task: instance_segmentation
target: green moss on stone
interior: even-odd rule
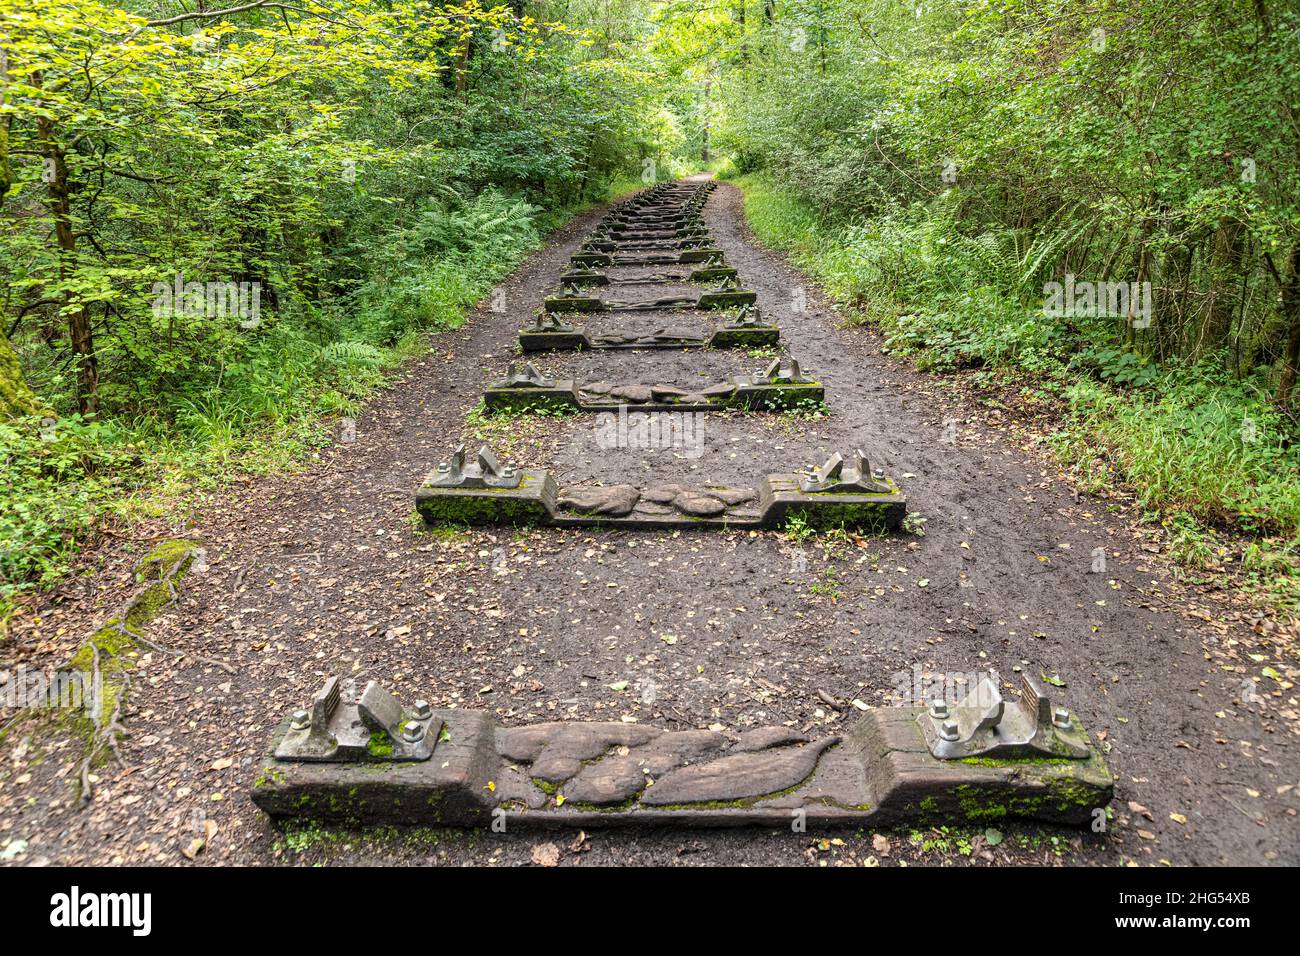
[[[835,504],[830,502],[790,513],[784,518],[787,523],[797,519],[808,527],[820,531],[843,529],[850,529],[870,535],[883,535],[889,530],[888,510],[897,507],[897,503],[879,504],[870,502],[851,504]]]
[[[388,733],[382,730],[372,732],[367,744],[368,751],[373,758],[390,758],[394,752],[394,744]]]
[[[441,493],[418,499],[416,507],[424,521],[432,525],[470,525],[504,523],[529,525],[544,521],[549,515],[539,499],[509,497],[493,493],[503,489],[474,489],[465,493]],[[527,481],[520,487],[527,487]]]
[[[0,329],[0,421],[31,414],[37,414],[41,411],[40,402],[25,381],[19,360],[3,331]]]

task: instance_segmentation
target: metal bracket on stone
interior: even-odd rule
[[[744,305],[726,328],[743,329],[772,327],[765,323],[757,306],[753,305]]]
[[[542,312],[535,315],[533,325],[529,331],[540,333],[571,333],[575,331],[574,327],[553,313]]]
[[[687,249],[680,252],[677,256],[676,261],[682,263],[701,263],[709,261],[713,256],[721,254],[721,250],[716,247],[704,247],[706,248]]]
[[[505,380],[488,387],[484,394],[484,405],[491,410],[507,409],[521,412],[562,411],[579,408],[580,403],[572,381],[558,381],[547,378],[531,363],[525,363],[523,372],[518,371],[516,363],[510,363]]]
[[[549,389],[555,386],[554,380],[546,378],[532,363],[525,363],[521,373],[515,363],[508,364],[507,377],[502,381],[492,387],[499,389],[525,388],[538,389]]]
[[[756,292],[740,289],[733,277],[725,277],[720,288],[705,293],[699,297],[698,307],[702,309],[717,309],[735,306],[752,306],[756,301]]]
[[[689,273],[689,280],[693,282],[706,282],[720,279],[733,278],[737,277],[737,269],[720,264],[716,265],[705,264]]]
[[[779,356],[771,362],[762,373],[754,379],[754,384],[781,385],[792,385],[811,384],[815,380],[805,377],[802,373],[798,361],[790,356],[784,369],[782,360]]]
[[[893,490],[884,482],[885,476],[882,469],[871,469],[866,453],[857,449],[850,461],[846,461],[837,451],[819,468],[810,468],[800,485],[800,492],[809,493],[890,494]]]
[[[558,315],[546,312],[541,312],[535,316],[531,326],[520,330],[519,339],[521,348],[525,353],[569,349],[587,349],[590,344],[585,334],[566,322]]]
[[[734,396],[728,400],[728,404],[749,409],[781,410],[798,408],[808,403],[819,403],[824,401],[824,388],[821,383],[803,374],[797,361],[791,358],[786,359],[786,367],[782,369],[782,361],[778,357],[764,371],[755,376],[737,376],[732,381],[736,390]]]
[[[775,326],[765,322],[756,305],[748,304],[742,306],[739,313],[715,331],[709,344],[715,348],[740,347],[774,347],[779,341],[779,329]]]
[[[560,295],[545,297],[544,302],[545,312],[554,313],[591,312],[609,311],[609,305],[597,297],[583,295],[581,290],[574,285],[569,284],[562,290]]]
[[[428,486],[440,488],[487,488],[510,489],[519,487],[521,477],[519,471],[512,465],[502,465],[490,448],[485,445],[480,448],[476,462],[466,462],[466,448],[462,443],[454,452],[449,461],[440,463],[435,473],[427,482]]]
[[[358,698],[343,699],[339,678],[331,676],[313,700],[310,711],[300,710],[293,713],[283,736],[274,750],[275,760],[293,762],[424,761],[432,756],[442,724],[434,715],[428,702],[417,701],[411,713],[404,711],[399,701],[371,680]]]
[[[561,282],[566,284],[566,287],[589,286],[602,286],[610,284],[610,279],[606,274],[598,270],[589,268],[577,268],[561,274]]]
[[[936,700],[917,719],[931,753],[937,758],[947,760],[981,757],[1008,759],[1052,757],[1064,760],[1083,760],[1090,756],[1088,741],[1067,709],[1054,706],[1038,684],[1027,675],[1022,675],[1022,697],[1009,702],[1003,699],[997,682],[986,674],[962,701],[953,706]]]

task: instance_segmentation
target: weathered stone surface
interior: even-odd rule
[[[636,505],[640,495],[638,489],[630,485],[618,485],[605,488],[586,488],[576,489],[563,493],[558,499],[558,505],[562,508],[593,514],[620,516],[629,514]]]
[[[713,761],[691,765],[667,774],[641,796],[640,803],[653,806],[738,801],[776,793],[798,785],[813,771],[822,752],[840,740],[837,736],[813,743],[727,756]]]
[[[652,337],[656,339],[676,340],[677,339],[687,339],[696,337],[694,330],[687,328],[664,328],[653,333]]]
[[[734,393],[736,389],[735,385],[728,383],[719,383],[700,390],[700,394],[710,398],[718,398],[727,397]]]
[[[757,492],[752,489],[714,488],[705,489],[691,488],[678,484],[666,484],[645,488],[641,494],[642,501],[657,504],[670,504],[680,512],[698,516],[715,516],[724,513],[728,507],[757,499]]]
[[[596,394],[608,394],[613,387],[612,384],[603,381],[599,381],[588,384],[581,385],[581,391]]]
[[[778,746],[807,742],[809,738],[786,727],[769,726],[756,728],[742,734],[732,748],[732,753],[756,752]]]
[[[633,403],[643,403],[651,401],[654,396],[651,389],[647,386],[634,384],[617,386],[610,389],[609,394],[614,397]]]
[[[578,804],[586,803],[601,806],[623,803],[635,796],[646,786],[647,770],[632,756],[613,755],[584,767],[561,788],[566,801]]]
[[[520,727],[499,727],[496,734],[496,748],[499,754],[508,760],[532,763],[563,726],[563,722],[550,722]]]
[[[724,489],[708,489],[704,493],[721,501],[730,506],[754,500],[757,496],[757,492],[751,489],[737,489],[728,488]]]
[[[726,748],[727,740],[720,733],[704,730],[692,730],[664,734],[632,752],[632,756],[642,761],[652,774],[662,774],[683,764],[721,753]]]
[[[580,723],[552,725],[559,727],[532,763],[531,776],[558,784],[577,775],[582,768],[583,761],[592,760],[603,755],[615,746],[635,746],[646,743],[658,736],[662,731],[630,724],[608,722],[604,723]]]
[[[715,497],[694,493],[685,493],[676,497],[672,503],[675,508],[685,514],[704,517],[716,516],[725,513],[727,505]]]
[[[604,805],[623,803],[642,791],[654,778],[692,761],[720,754],[726,745],[725,737],[710,731],[686,731],[661,734],[645,745],[612,754],[582,767],[578,774],[560,788],[567,801]]]
[[[642,500],[659,504],[668,504],[688,489],[678,483],[658,486],[651,486],[642,491]]]
[[[661,401],[672,398],[679,398],[688,394],[687,392],[677,387],[665,385],[652,385],[651,390],[652,394],[655,399]]]

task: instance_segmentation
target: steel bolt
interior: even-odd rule
[[[959,735],[959,728],[957,722],[952,720],[947,720],[942,723],[940,735],[946,740],[952,741],[958,739]]]
[[[881,468],[874,468],[872,474],[877,479],[883,479],[885,476],[885,471]]]
[[[442,474],[450,472],[450,464],[446,462],[442,462],[437,465],[437,471]]]
[[[293,713],[291,719],[291,728],[295,730],[300,730],[307,729],[311,724],[311,716],[306,710],[298,710]]]
[[[403,739],[409,742],[418,742],[423,736],[424,730],[421,724],[415,721],[408,721],[401,727],[401,735]]]
[[[422,720],[428,719],[432,713],[430,704],[426,701],[422,700],[417,700],[414,704],[413,711],[417,719]]]
[[[1055,708],[1053,714],[1053,724],[1058,727],[1064,729],[1069,729],[1072,725],[1069,711],[1064,708]]]
[[[937,719],[942,719],[948,717],[949,711],[947,703],[942,700],[933,700],[930,705],[930,712],[931,716]]]

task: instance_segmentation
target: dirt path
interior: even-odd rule
[[[1226,631],[1186,616],[1187,598],[1100,501],[1076,494],[996,411],[957,405],[945,385],[882,353],[880,340],[864,330],[839,330],[831,306],[778,256],[755,246],[742,225],[740,193],[724,184],[707,204],[706,221],[728,259],[782,329],[783,345],[826,385],[830,417],[710,415],[701,456],[598,448],[589,416],[465,423],[487,381],[503,372],[520,328],[600,212],[577,219],[504,284],[506,314],[480,310],[461,331],[445,334],[357,419],[355,443],[334,445],[308,473],[259,481],[224,495],[204,511],[194,532],[206,544],[209,569],[188,579],[181,604],[153,624],[152,640],[230,662],[236,674],[151,652],[139,660],[123,752],[130,770],[106,767],[90,809],[71,806],[67,781],[74,742],[35,725],[20,726],[0,744],[0,836],[28,841],[19,863],[186,862],[180,853],[209,818],[217,828],[197,863],[438,861],[520,863],[541,840],[567,845],[573,835],[281,833],[246,799],[256,761],[281,715],[306,701],[329,673],[376,679],[398,694],[493,711],[501,722],[632,717],[676,728],[783,723],[807,730],[853,719],[852,699],[881,706],[910,688],[912,675],[1026,670],[1065,681],[1058,693],[1102,742],[1119,782],[1109,834],[1008,826],[996,847],[966,833],[892,834],[887,854],[871,833],[592,833],[564,858],[599,862],[790,863],[904,859],[1204,864],[1300,863],[1300,769],[1294,695],[1265,679],[1257,702],[1241,703],[1258,640],[1246,627]],[[739,483],[862,446],[901,483],[926,532],[825,547],[768,532],[484,531],[431,535],[412,520],[412,495],[422,476],[460,440],[485,438],[517,463],[552,467],[564,482],[703,479]],[[765,359],[740,353],[656,352],[643,360],[644,379],[694,380],[757,370]],[[55,610],[15,638],[31,666],[48,666],[95,621]],[[541,358],[543,370],[600,379],[636,363],[626,352]],[[107,580],[120,580],[131,559],[126,548],[110,561]],[[1094,548],[1106,549],[1105,572],[1093,573]],[[790,308],[802,287],[808,310]]]

